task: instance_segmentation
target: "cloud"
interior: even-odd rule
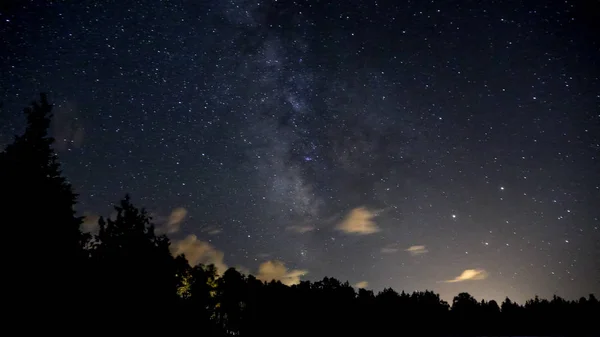
[[[287,286],[292,285],[300,283],[300,277],[307,274],[309,272],[306,270],[288,270],[285,266],[283,262],[275,260],[267,261],[261,264],[258,271],[257,279],[268,282],[272,280],[280,281]]]
[[[181,207],[176,207],[178,208],[173,209],[171,213],[168,218],[166,225],[166,233],[170,234],[178,232],[180,229],[180,225],[181,223],[184,219],[187,214],[187,210],[185,208]]]
[[[364,207],[358,207],[351,210],[344,220],[337,225],[337,229],[349,234],[366,235],[375,233],[380,231],[380,229],[377,225],[372,219],[377,216],[377,212],[371,211]]]
[[[306,225],[292,225],[294,226],[289,226],[285,229],[287,230],[302,234],[309,232],[314,230],[315,228],[314,226]]]
[[[84,212],[83,217],[84,215],[83,221],[81,225],[83,231],[90,233],[97,233],[99,229],[98,221],[100,216],[86,212]]]
[[[224,253],[218,250],[213,246],[210,243],[199,240],[195,235],[191,234],[182,240],[178,241],[171,245],[171,253],[176,256],[184,253],[191,266],[194,266],[201,263],[205,265],[214,264],[217,270],[218,274],[224,273],[228,268],[224,261]]]
[[[366,288],[368,286],[368,282],[366,281],[362,281],[357,283],[353,286],[356,288]]]
[[[181,224],[187,215],[187,210],[183,207],[175,207],[168,216],[153,214],[151,214],[152,218],[158,223],[155,230],[157,234],[173,234],[179,232]]]
[[[486,279],[488,275],[486,271],[482,269],[467,269],[462,272],[461,275],[458,276],[453,279],[444,281],[441,282],[449,283],[453,283],[466,281],[471,280],[481,280]]]
[[[219,227],[215,226],[208,226],[201,229],[201,232],[205,233],[209,235],[216,235],[221,233],[222,231]]]
[[[410,253],[412,256],[416,256],[424,254],[428,252],[428,251],[424,245],[415,245],[405,249],[405,251]]]
[[[381,248],[381,253],[386,254],[390,254],[395,253],[399,251],[399,249],[396,244],[390,244]]]

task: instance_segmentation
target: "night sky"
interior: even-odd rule
[[[596,9],[582,2],[534,1],[151,1],[2,1],[0,20],[0,147],[5,147],[26,123],[20,111],[44,90],[55,105],[52,129],[63,171],[79,195],[78,214],[87,216],[83,227],[92,231],[98,215],[112,216],[112,206],[129,192],[135,205],[149,209],[159,232],[170,236],[174,253],[185,252],[191,263],[214,263],[222,270],[232,266],[265,280],[278,279],[287,284],[329,276],[378,291],[386,287],[407,291],[433,289],[446,300],[464,290],[479,298],[503,300],[506,295],[520,303],[534,296],[575,298],[600,291],[600,49]]]

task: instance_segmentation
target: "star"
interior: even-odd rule
[[[157,231],[168,236],[172,247],[188,247],[185,255],[227,266],[243,266],[256,274],[263,263],[283,271],[307,271],[298,279],[315,281],[327,276],[354,283],[367,280],[371,289],[420,290],[431,288],[450,304],[459,289],[440,282],[464,273],[483,278],[455,284],[479,300],[494,297],[524,303],[537,294],[550,299],[556,291],[570,300],[599,290],[600,273],[592,252],[600,230],[600,209],[593,203],[600,190],[600,172],[597,105],[600,83],[592,70],[600,53],[589,44],[590,22],[567,2],[531,2],[525,12],[491,1],[473,2],[467,10],[445,2],[363,2],[359,9],[343,1],[307,2],[209,1],[204,4],[132,1],[66,2],[35,6],[24,3],[2,11],[0,66],[2,95],[0,113],[0,152],[22,133],[27,122],[21,112],[43,89],[54,106],[49,131],[62,173],[78,196],[73,210],[85,220],[81,230],[96,233],[95,219],[112,217],[112,206],[129,192],[135,205],[146,208]],[[558,279],[568,258],[578,257],[567,278]],[[471,29],[486,17],[485,29]]]

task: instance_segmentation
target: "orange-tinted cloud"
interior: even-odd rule
[[[344,220],[338,224],[336,228],[339,230],[349,234],[362,235],[366,235],[375,233],[380,231],[380,229],[377,225],[372,219],[377,216],[377,213],[368,209],[364,207],[358,207],[351,210]]]
[[[288,270],[284,263],[276,260],[268,261],[263,263],[259,266],[258,275],[256,275],[257,279],[268,282],[272,280],[280,281],[282,283],[286,285],[292,285],[300,283],[300,277],[307,274],[309,272],[306,270]]]
[[[481,280],[486,279],[488,275],[486,271],[482,269],[467,269],[462,272],[461,275],[458,276],[453,279],[444,281],[442,282],[449,283],[453,283],[466,281],[471,280]]]
[[[405,249],[405,251],[410,253],[413,256],[421,255],[427,253],[428,251],[424,245],[415,245]]]
[[[353,286],[356,288],[366,288],[368,286],[368,282],[366,281],[362,281],[357,283]]]
[[[174,242],[171,246],[171,253],[176,256],[184,253],[191,266],[194,266],[201,263],[205,265],[214,264],[217,270],[218,274],[224,273],[228,268],[224,261],[224,253],[218,250],[213,246],[210,243],[199,240],[195,235],[191,234],[182,240]]]

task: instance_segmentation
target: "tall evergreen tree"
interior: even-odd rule
[[[63,304],[63,308],[73,307],[73,302],[63,302],[67,299],[72,300],[77,297],[78,287],[82,284],[80,267],[85,257],[84,246],[85,238],[80,229],[81,219],[75,216],[74,205],[76,201],[76,196],[67,180],[62,176],[56,153],[52,148],[54,139],[48,135],[52,108],[45,94],[40,94],[40,101],[34,101],[31,106],[24,109],[27,122],[25,132],[19,136],[0,153],[0,175],[3,197],[0,207],[6,246],[10,251],[11,260],[6,262],[11,271],[8,282],[17,287],[27,291],[19,292],[19,304],[36,307],[55,304],[59,299]]]

